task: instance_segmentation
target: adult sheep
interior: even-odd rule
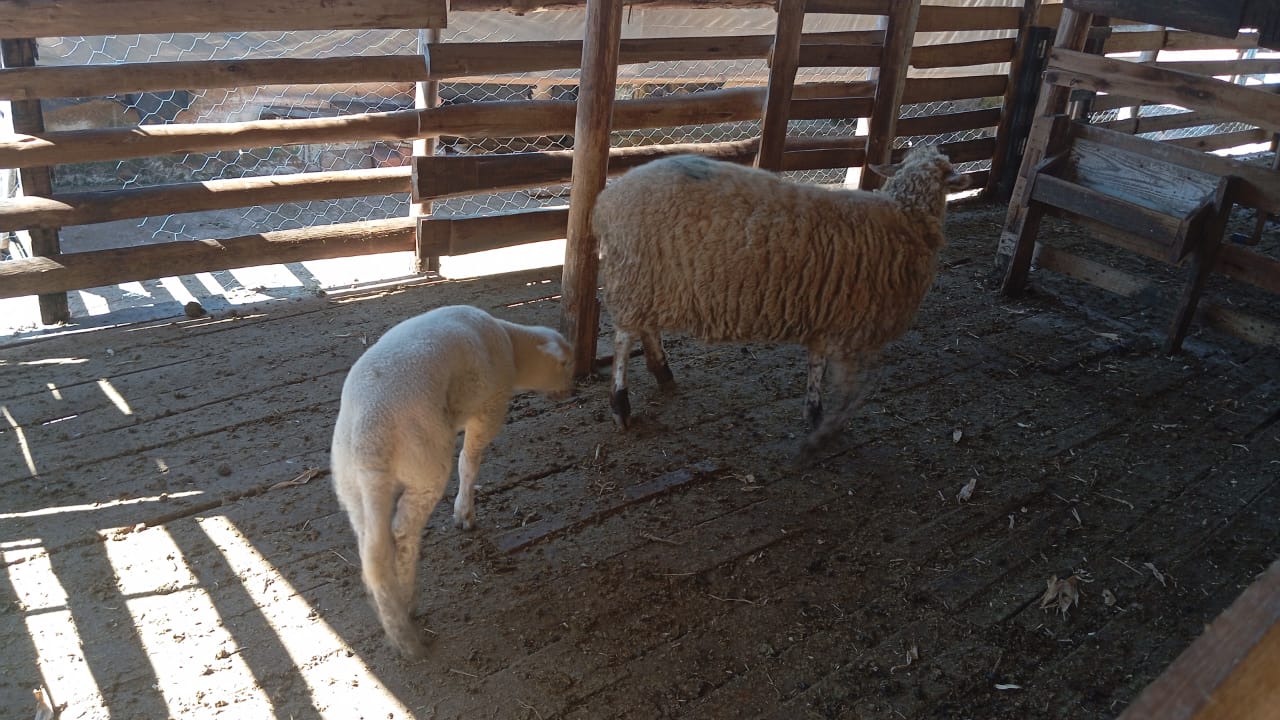
[[[616,328],[611,406],[615,422],[624,430],[629,423],[626,366],[633,339],[641,340],[647,366],[663,387],[674,382],[659,335],[663,330],[686,332],[708,342],[754,341],[804,344],[809,354],[805,412],[812,430],[799,449],[802,460],[836,435],[872,388],[882,348],[907,330],[934,279],[937,254],[945,243],[943,228],[947,192],[967,188],[969,179],[956,173],[947,157],[931,145],[911,149],[899,165],[871,168],[888,179],[878,193],[791,183],[770,172],[694,156],[678,156],[653,162],[628,172],[598,196],[592,227],[599,240],[606,302]],[[820,391],[829,365],[838,402],[824,417]]]
[[[473,497],[482,453],[503,427],[513,392],[529,389],[560,397],[572,389],[571,347],[555,329],[509,323],[471,306],[446,306],[409,319],[390,329],[354,363],[344,383],[330,452],[335,492],[351,523],[357,539],[363,579],[384,630],[394,646],[406,657],[420,658],[426,649],[421,633],[410,620],[417,588],[415,579],[422,531],[431,513],[442,498],[451,473],[457,433],[465,431],[459,463],[459,482],[453,517],[457,526],[470,530],[475,524]]]

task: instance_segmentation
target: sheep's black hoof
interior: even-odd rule
[[[806,401],[805,410],[805,417],[811,430],[816,430],[819,426],[823,417],[823,408],[820,401]]]
[[[673,388],[675,384],[674,377],[669,365],[664,362],[661,366],[653,370],[652,372],[657,382],[662,389],[667,390]]]
[[[629,401],[628,392],[624,387],[624,389],[612,391],[610,395],[610,406],[615,423],[620,430],[628,430],[631,410]]]

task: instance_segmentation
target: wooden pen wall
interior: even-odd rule
[[[0,0],[0,37],[4,37],[5,67],[0,72],[0,101],[12,102],[14,133],[0,135],[0,168],[20,168],[26,197],[0,199],[0,232],[26,231],[38,257],[0,263],[0,298],[40,294],[46,323],[65,317],[65,291],[146,279],[268,264],[414,249],[410,187],[450,225],[457,252],[563,236],[562,209],[447,204],[465,197],[549,194],[535,189],[567,182],[575,111],[573,72],[580,62],[581,39],[512,42],[502,39],[450,41],[451,29],[494,12],[518,27],[509,3],[454,0],[442,42],[415,44],[444,21],[444,0],[378,0],[371,2],[196,0],[158,5],[147,0]],[[997,151],[1017,30],[1024,19],[1021,1],[994,6],[960,7],[926,5],[921,9],[898,135],[937,141],[984,182]],[[764,95],[763,74],[731,82],[695,77],[621,83],[614,121],[619,146],[634,146],[631,163],[641,162],[656,144],[719,142],[724,156],[747,157]],[[866,61],[879,37],[873,28],[806,37],[807,62],[828,68],[824,80],[798,86],[791,117],[828,126],[831,133],[802,132],[785,156],[787,170],[810,171],[861,166],[863,141],[850,131],[871,109]],[[621,63],[763,62],[773,39],[768,34],[623,39]],[[120,246],[61,252],[59,230],[120,221],[138,222],[138,235]],[[214,52],[251,36],[281,45],[298,30],[321,31],[330,39],[324,50],[293,56],[284,51],[227,58]],[[177,60],[161,56],[115,57],[104,48],[149,37],[185,32],[206,45]],[[772,6],[758,1],[691,2],[674,0],[643,5],[682,7],[720,15]],[[412,179],[410,141],[440,139],[434,158],[444,161],[432,172]],[[242,219],[224,232],[173,220],[201,212],[238,210]],[[54,64],[35,51],[69,39],[83,44],[79,63]],[[257,100],[219,118],[203,110],[215,90]],[[412,100],[416,83],[437,83],[442,105]],[[524,83],[531,73],[567,72],[563,83]],[[312,101],[309,109],[260,99],[290,96]],[[368,39],[398,32],[411,40],[380,45]],[[361,199],[369,206],[356,220],[344,209]],[[733,128],[736,134],[702,135],[698,128]],[[1057,22],[1052,6],[1040,9],[1046,23]],[[543,139],[522,146],[510,138]],[[877,6],[889,0],[855,0]]]

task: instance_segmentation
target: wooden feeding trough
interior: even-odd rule
[[[1041,218],[1046,213],[1071,219],[1095,231],[1098,238],[1122,248],[1171,265],[1188,264],[1185,283],[1168,331],[1164,349],[1174,353],[1180,348],[1210,274],[1218,273],[1280,294],[1280,263],[1244,246],[1222,244],[1225,227],[1233,206],[1253,208],[1262,216],[1280,210],[1280,174],[1231,159],[1088,125],[1080,112],[1066,114],[1073,94],[1104,93],[1185,107],[1220,120],[1247,122],[1271,134],[1280,124],[1280,95],[1173,69],[1106,58],[1083,52],[1094,17],[1068,4],[1047,62],[1041,96],[1001,242],[1012,251],[1002,289],[1012,295],[1022,290],[1032,262]],[[1105,273],[1080,271],[1086,261],[1059,250],[1042,246],[1039,265],[1106,287]],[[1140,3],[1122,3],[1124,12],[1132,13]],[[1106,3],[1086,3],[1090,9]]]

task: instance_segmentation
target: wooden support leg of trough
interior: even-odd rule
[[[439,80],[430,80],[415,83],[415,107],[420,109],[433,108],[439,105]],[[429,254],[419,236],[417,244],[414,271],[438,273],[440,269],[440,256]],[[437,28],[425,31],[426,43],[422,42],[423,38],[423,30],[419,35],[419,46],[426,62],[428,75],[430,75],[431,58],[430,50],[441,42],[441,30]],[[435,154],[437,143],[437,136],[413,141],[413,156],[431,156]],[[429,216],[432,212],[432,203],[428,201],[413,204],[410,211],[413,216]]]
[[[1231,213],[1233,189],[1238,181],[1236,177],[1226,177],[1220,183],[1214,200],[1212,214],[1203,230],[1197,248],[1193,251],[1187,277],[1178,306],[1171,322],[1164,347],[1164,353],[1171,355],[1178,352],[1188,331],[1198,303],[1208,279],[1217,263],[1225,229]]]
[[[776,171],[781,169],[790,115],[789,110],[798,67],[806,0],[779,0],[776,33],[769,59],[770,73],[766,92],[761,130],[761,138],[756,161],[756,167]]]
[[[16,134],[37,135],[45,131],[40,100],[12,100],[13,130]],[[3,68],[29,67],[36,65],[36,43],[33,38],[0,40],[0,52],[3,56]],[[63,293],[41,294],[38,301],[42,324],[50,325],[68,321],[70,317],[67,294]],[[52,183],[50,171],[47,167],[22,168],[19,173],[24,195],[46,197],[52,196]],[[30,250],[33,256],[50,257],[61,254],[58,228],[34,227],[29,230],[32,246]]]
[[[865,166],[890,163],[897,130],[896,126],[910,63],[910,56],[920,12],[920,0],[893,3],[887,21],[884,44],[869,123]],[[880,186],[882,179],[876,172],[862,172],[859,186],[865,190],[874,190]]]
[[[562,279],[562,310],[561,329],[574,347],[574,374],[580,378],[592,373],[598,335],[599,302],[597,295],[598,259],[597,242],[591,230],[591,216],[596,199],[606,183],[610,146],[611,120],[616,84],[621,30],[622,0],[588,0],[579,97],[575,125],[572,178],[565,258]]]

